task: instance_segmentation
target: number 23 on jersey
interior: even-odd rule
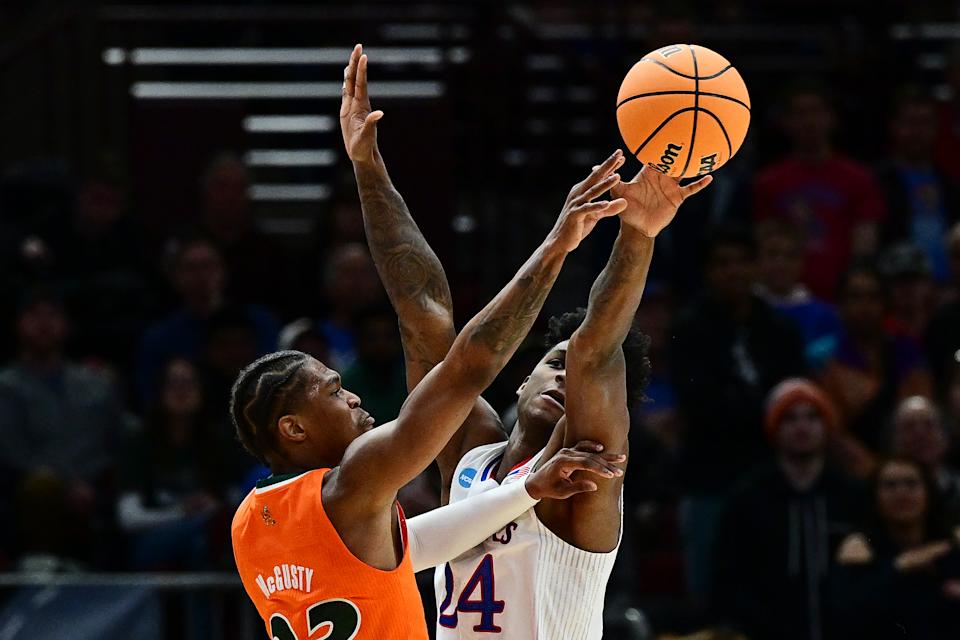
[[[345,599],[332,599],[314,604],[306,610],[307,626],[309,638],[299,639],[293,629],[290,621],[283,614],[275,613],[270,618],[270,632],[273,640],[352,640],[360,629],[361,617],[360,611],[354,603]],[[326,634],[314,639],[314,634],[324,629]]]

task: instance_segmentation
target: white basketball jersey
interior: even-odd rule
[[[616,557],[617,549],[607,553],[590,553],[564,542],[539,521],[534,509],[530,509],[484,542],[435,570],[435,584],[438,607],[437,640],[489,639],[497,635],[507,640],[600,640],[603,630],[602,620],[605,589]],[[507,445],[502,442],[476,448],[466,453],[457,466],[450,489],[450,504],[458,502],[500,486],[493,477]],[[503,484],[524,481],[542,456],[542,452],[511,470]]]

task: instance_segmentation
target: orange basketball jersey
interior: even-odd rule
[[[326,514],[321,499],[322,482],[327,468],[293,475],[272,477],[260,483],[242,502],[233,519],[232,540],[235,559],[243,585],[265,623],[268,637],[280,640],[369,640],[402,639],[424,640],[428,638],[422,605],[415,581],[406,541],[405,523],[401,510],[400,517],[405,549],[402,563],[393,571],[383,571],[370,566],[355,557],[345,546]]]

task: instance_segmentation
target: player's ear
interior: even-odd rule
[[[516,392],[517,396],[521,395],[524,389],[530,378],[530,376],[527,376]]]
[[[279,418],[278,423],[278,431],[280,438],[300,442],[306,437],[306,433],[294,415],[287,414]]]

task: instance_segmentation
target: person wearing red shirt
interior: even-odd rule
[[[789,96],[783,125],[792,145],[791,155],[759,172],[755,186],[754,212],[758,219],[781,218],[789,221],[804,231],[806,243],[804,282],[817,297],[834,300],[836,283],[852,258],[871,254],[877,249],[878,223],[885,217],[886,209],[880,189],[866,167],[834,150],[831,140],[836,118],[826,93],[821,89],[811,86],[794,89]]]

